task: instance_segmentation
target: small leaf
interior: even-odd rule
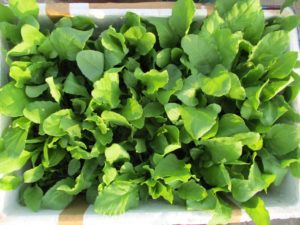
[[[44,173],[44,169],[42,165],[40,164],[39,166],[35,167],[24,172],[24,183],[33,183],[39,180],[43,177]]]
[[[24,192],[23,195],[23,197],[25,205],[33,211],[36,212],[41,208],[42,199],[43,195],[43,192],[41,188],[36,185],[36,186],[31,187],[27,187]]]

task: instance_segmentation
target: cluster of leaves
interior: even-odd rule
[[[4,131],[0,140],[0,173],[4,175],[0,180],[0,188],[8,190],[22,186],[20,190],[20,201],[35,212],[41,208],[60,209],[66,207],[78,194],[85,194],[88,202],[93,204],[97,213],[112,215],[122,213],[138,206],[139,201],[162,198],[170,203],[185,205],[190,210],[210,210],[214,213],[210,224],[226,223],[230,220],[232,211],[231,202],[245,209],[257,224],[268,225],[269,217],[263,202],[256,194],[267,189],[271,184],[279,185],[289,170],[295,177],[300,177],[299,143],[300,139],[299,116],[290,105],[300,89],[300,78],[292,69],[299,65],[296,52],[289,52],[289,33],[300,21],[299,15],[265,20],[259,0],[216,1],[216,10],[204,20],[194,19],[195,7],[192,0],[178,0],[168,18],[142,18],[128,11],[121,25],[116,28],[112,26],[100,32],[91,19],[82,16],[61,18],[50,30],[42,29],[37,21],[38,7],[34,0],[10,0],[9,6],[0,5],[0,29],[9,46],[6,56],[11,81],[0,89],[0,114],[13,118],[11,124]]]

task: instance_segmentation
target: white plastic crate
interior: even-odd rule
[[[210,220],[211,216],[210,212],[196,211],[187,211],[183,206],[169,205],[167,202],[150,200],[145,203],[141,203],[139,207],[128,212],[122,215],[114,216],[106,216],[94,214],[93,206],[89,206],[87,210],[78,209],[84,213],[74,215],[70,212],[54,210],[40,210],[37,214],[18,204],[18,190],[14,191],[6,192],[0,191],[0,224],[11,225],[36,225],[77,224],[94,225],[98,224],[105,225],[127,225],[138,224],[149,225],[198,224],[205,224]],[[40,20],[44,28],[51,24],[47,14],[56,15],[62,15],[66,14],[71,16],[80,15],[90,16],[94,18],[100,27],[106,27],[112,24],[116,24],[120,22],[127,11],[132,11],[144,17],[153,16],[162,17],[171,15],[170,3],[162,3],[118,4],[98,4],[78,3],[76,4],[57,4],[49,7],[44,4],[40,4]],[[300,181],[288,175],[279,187],[271,187],[268,192],[268,195],[261,194],[267,206],[271,219],[283,219],[300,217]],[[8,79],[4,56],[0,54],[0,86],[6,83]],[[290,35],[290,50],[299,52],[299,46],[297,30],[295,28]],[[232,222],[242,222],[251,220],[245,212],[238,210],[234,210]],[[203,6],[198,8],[196,14],[198,18],[204,18],[212,8]],[[0,133],[9,123],[9,118],[0,117]],[[265,13],[266,18],[279,15],[279,10],[266,10]],[[300,113],[300,96],[298,96],[294,106]],[[286,9],[282,15],[289,15],[293,14],[292,9]],[[0,49],[5,46],[4,42],[0,40]],[[71,215],[63,217],[62,213]],[[65,222],[69,219],[69,223]]]

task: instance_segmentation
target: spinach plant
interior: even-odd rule
[[[269,225],[269,216],[263,201],[256,193],[266,192],[270,185],[279,185],[289,170],[296,177],[300,178],[299,115],[291,105],[300,88],[300,79],[293,69],[299,66],[296,52],[289,51],[289,32],[299,24],[300,16],[294,16],[265,19],[259,0],[217,1],[213,13],[203,20],[195,19],[196,8],[192,0],[177,0],[169,18],[143,18],[131,12],[127,13],[120,27],[109,26],[106,30],[100,30],[91,18],[81,16],[61,18],[50,28],[41,27],[38,21],[39,8],[35,0],[10,0],[8,6],[0,5],[0,30],[9,47],[4,52],[9,69],[10,82],[0,88],[0,114],[12,118],[10,125],[4,130],[0,139],[0,189],[11,190],[20,186],[20,202],[36,212],[41,208],[63,209],[78,195],[86,195],[86,201],[93,205],[96,213],[111,215],[120,214],[138,206],[140,202],[149,199],[163,199],[171,204],[185,205],[188,210],[211,210],[213,214],[210,224],[227,223],[231,217],[233,204],[243,208],[258,225]]]

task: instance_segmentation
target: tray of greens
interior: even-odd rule
[[[271,185],[279,186],[289,170],[294,177],[300,177],[300,142],[299,115],[292,106],[300,87],[300,79],[294,68],[299,67],[298,54],[289,50],[290,43],[289,32],[299,24],[300,16],[277,17],[266,20],[259,0],[217,1],[213,13],[203,20],[194,20],[196,8],[192,0],[178,0],[172,10],[172,15],[167,18],[150,17],[144,18],[132,12],[127,12],[120,26],[111,26],[100,30],[91,18],[80,16],[60,18],[52,28],[42,28],[38,21],[39,8],[35,1],[10,0],[8,6],[0,4],[0,32],[8,47],[3,51],[9,70],[9,82],[0,88],[0,115],[11,118],[11,123],[2,133],[0,140],[0,188],[6,190],[20,188],[20,203],[34,211],[42,209],[62,209],[69,205],[77,195],[85,195],[88,203],[93,204],[95,213],[107,215],[122,214],[149,199],[162,199],[171,204],[185,205],[188,210],[211,210],[213,214],[210,224],[226,223],[230,221],[234,205],[245,210],[256,224],[269,224],[269,216],[262,199],[258,194],[267,191]]]

